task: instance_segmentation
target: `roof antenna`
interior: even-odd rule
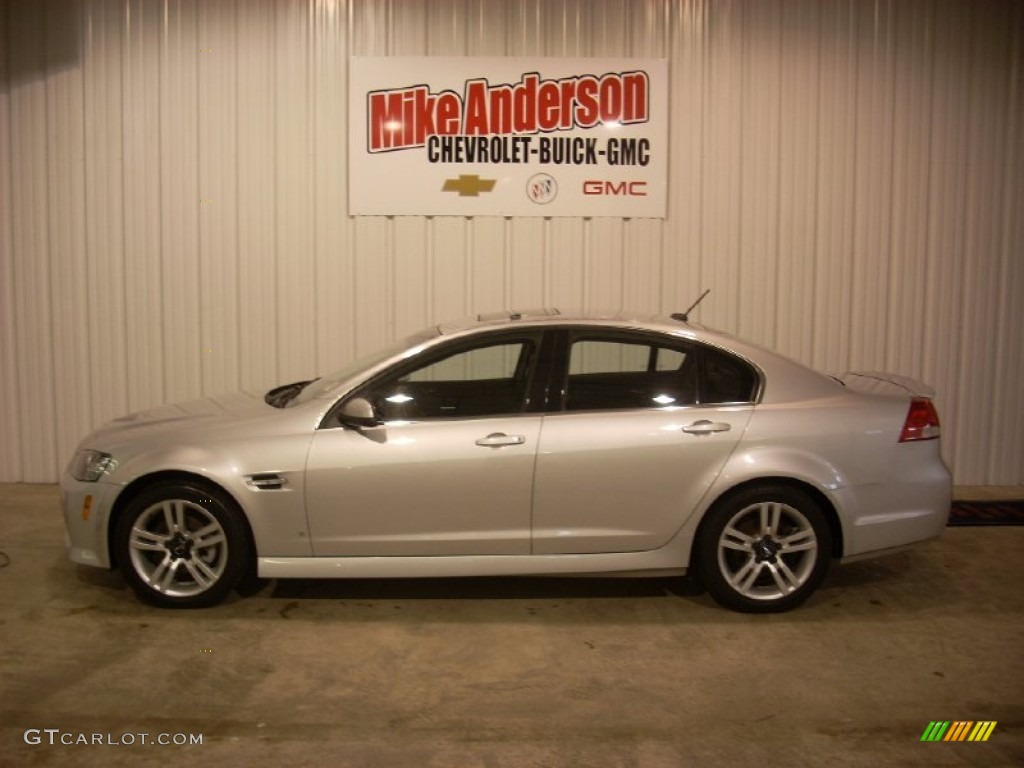
[[[670,318],[684,322],[689,322],[689,315],[704,299],[710,292],[710,289],[705,289],[694,303],[683,313],[673,313]]]

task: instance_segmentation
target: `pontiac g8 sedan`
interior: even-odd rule
[[[570,316],[551,311],[495,315],[433,327],[326,377],[279,387],[265,394],[242,393],[165,406],[114,420],[85,438],[69,465],[61,486],[72,561],[118,570],[141,598],[164,607],[215,605],[246,579],[430,577],[514,575],[668,575],[692,572],[720,604],[745,612],[777,612],[801,604],[820,583],[831,561],[858,558],[935,537],[945,528],[952,482],[939,453],[939,421],[927,387],[908,378],[875,372],[826,376],[760,347],[688,322],[684,315],[651,318]]]

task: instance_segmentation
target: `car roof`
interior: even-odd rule
[[[562,311],[556,308],[543,308],[518,311],[514,310],[481,314],[439,324],[436,328],[441,335],[450,335],[479,329],[505,326],[558,324],[563,325],[593,325],[656,329],[670,332],[688,329],[707,331],[703,326],[669,316],[623,311]]]

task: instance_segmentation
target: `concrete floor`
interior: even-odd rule
[[[909,552],[835,569],[807,606],[786,615],[755,617],[725,612],[685,580],[481,580],[280,582],[216,608],[190,612],[157,610],[138,603],[118,576],[72,565],[65,557],[58,492],[55,486],[9,485],[0,490],[0,643],[0,766],[204,764],[230,766],[427,766],[459,768],[517,766],[881,766],[1022,766],[1024,753],[1024,528],[958,528]],[[931,720],[996,720],[999,724],[985,743],[922,743],[919,738]],[[202,746],[142,745],[140,734],[202,734]],[[60,745],[96,733],[119,745]],[[41,745],[26,744],[26,729],[38,729]]]

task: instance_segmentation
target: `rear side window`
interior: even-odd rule
[[[701,402],[705,404],[721,404],[753,402],[756,396],[758,378],[752,367],[744,361],[717,349],[706,348],[702,351],[703,359],[703,372],[701,392]]]
[[[650,342],[594,339],[580,339],[570,345],[565,410],[590,410],[659,407],[694,404],[697,393],[697,372],[695,359],[686,350]]]
[[[571,411],[626,409],[646,409],[684,406],[749,403],[755,400],[759,380],[755,369],[744,361],[724,351],[683,341],[659,340],[638,335],[634,338],[577,338],[570,343],[563,409]]]

